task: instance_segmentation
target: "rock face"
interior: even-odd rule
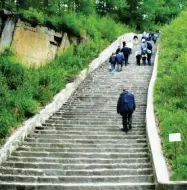
[[[11,48],[16,55],[19,60],[25,64],[31,66],[38,66],[47,62],[54,58],[58,54],[63,54],[65,50],[69,47],[71,43],[76,44],[81,40],[74,37],[70,36],[66,33],[60,32],[56,32],[53,30],[46,27],[40,26],[33,27],[28,23],[24,22],[20,20],[16,21],[16,19],[8,15],[4,15],[6,16],[0,17],[0,29],[1,33],[0,40],[0,52],[7,48]]]
[[[0,43],[0,49],[1,51],[9,47],[10,47],[12,40],[14,30],[15,26],[15,21],[13,19],[9,18],[8,18],[5,23],[4,28],[3,27]],[[1,21],[1,26],[3,26],[2,19]]]
[[[62,33],[57,33],[53,30],[51,30],[45,27],[42,27],[38,26],[34,28],[27,24],[19,20],[18,21],[15,28],[13,39],[11,47],[16,54],[20,57],[22,62],[37,65],[39,65],[48,61],[54,58],[58,51],[59,47],[63,47],[63,51],[68,47],[70,43],[67,43],[68,39],[68,37],[64,40],[62,45]]]

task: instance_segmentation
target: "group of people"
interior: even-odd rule
[[[142,35],[142,40],[141,38],[142,43],[140,47],[140,50],[137,50],[135,53],[137,64],[138,65],[142,64],[141,63],[141,59],[143,63],[143,65],[149,64],[147,65],[151,65],[152,50],[153,46],[152,43],[153,41],[155,45],[158,37],[159,37],[159,32],[157,35],[152,32],[148,33],[144,32]]]
[[[128,131],[132,129],[132,115],[136,108],[135,98],[133,94],[129,92],[125,89],[123,89],[123,91],[120,95],[118,99],[117,106],[117,113],[121,115],[122,117],[123,130],[127,133]],[[142,58],[143,64],[145,66],[147,61],[148,65],[151,65],[152,45],[152,41],[154,42],[154,44],[159,36],[158,34],[157,36],[152,33],[148,33],[144,32],[142,36],[142,43],[140,48],[141,49],[135,52],[135,53],[137,61],[137,65],[140,65],[140,61]],[[117,50],[116,55],[113,53],[109,61],[112,65],[113,63],[113,68],[115,71],[115,64],[119,62],[117,62],[117,57],[119,53],[124,55],[124,52],[128,51],[128,56],[130,55],[130,50],[127,50],[128,47],[127,47],[125,43],[124,42],[125,46],[124,45],[121,51],[120,51],[119,47]],[[138,37],[136,36],[134,36],[134,40],[138,39]],[[128,57],[127,58],[127,62],[126,60],[125,65],[127,65],[128,59]],[[115,58],[115,60],[110,60],[113,58]]]
[[[159,36],[159,32],[157,32],[157,34],[152,33],[154,32],[144,32],[142,35],[141,44],[140,48],[135,52],[136,62],[137,60],[137,65],[141,65],[141,59],[144,66],[145,65],[151,65],[152,50],[153,46],[152,43],[156,44],[157,39]],[[128,59],[129,61],[129,57],[132,52],[133,46],[133,42],[131,41],[127,42],[123,41],[123,46],[121,49],[120,46],[117,48],[116,52],[113,52],[109,59],[109,64],[110,62],[109,69],[112,72],[118,71],[118,72],[122,70],[123,65],[127,66],[129,64]],[[135,41],[139,40],[138,39],[138,36],[135,35],[133,39]]]
[[[110,67],[110,71],[114,72],[117,71],[118,71],[118,72],[122,70],[123,65],[127,66],[129,64],[128,61],[129,57],[132,52],[133,46],[133,42],[131,41],[130,40],[127,44],[124,40],[123,42],[123,46],[121,49],[119,45],[116,51],[117,52],[113,52],[109,59]]]

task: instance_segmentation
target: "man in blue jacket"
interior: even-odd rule
[[[133,94],[128,92],[128,91],[124,89],[122,93],[121,92],[120,96],[118,100],[117,107],[117,113],[121,115],[122,115],[123,127],[124,130],[127,134],[128,129],[131,129],[132,127],[132,115],[136,108],[135,99]]]

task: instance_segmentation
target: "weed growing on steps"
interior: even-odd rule
[[[187,31],[186,27],[187,21],[187,12],[183,12],[178,18],[171,23],[171,25],[165,27],[162,32],[162,36],[160,42],[160,49],[158,70],[158,74],[155,89],[154,101],[155,105],[155,110],[158,120],[159,120],[160,134],[162,138],[163,146],[164,153],[168,160],[172,171],[171,176],[171,180],[187,180],[187,114],[187,55]],[[174,153],[175,152],[173,143],[169,143],[169,133],[181,133],[182,140],[178,145],[178,153],[176,159]]]
[[[7,50],[0,54],[0,82],[1,86],[0,93],[0,139],[4,138],[18,127],[27,118],[32,116],[51,100],[53,96],[66,86],[68,82],[73,80],[76,75],[83,69],[87,67],[90,61],[94,59],[104,48],[108,46],[111,41],[115,39],[120,35],[128,31],[128,29],[120,25],[109,19],[105,18],[99,20],[91,16],[93,28],[92,29],[84,23],[87,31],[88,29],[92,37],[89,41],[76,47],[71,46],[64,54],[63,56],[57,56],[54,60],[39,68],[28,68],[17,62],[13,61],[11,52]],[[108,30],[106,26],[112,24],[113,30]]]

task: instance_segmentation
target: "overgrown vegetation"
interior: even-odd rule
[[[20,64],[13,61],[11,52],[7,49],[4,53],[0,54],[0,83],[1,87],[0,92],[0,138],[3,138],[21,124],[22,121],[38,112],[40,108],[50,101],[52,97],[62,89],[68,81],[72,81],[74,77],[79,71],[88,66],[88,63],[96,57],[104,48],[108,46],[110,42],[117,38],[120,35],[128,31],[128,28],[119,24],[115,23],[112,19],[105,17],[99,19],[99,17],[91,15],[86,18],[79,13],[73,13],[67,16],[72,17],[69,21],[69,28],[75,32],[77,29],[77,35],[82,31],[87,32],[92,38],[85,44],[81,44],[76,47],[72,46],[65,52],[63,56],[57,56],[54,60],[42,67],[38,68],[27,68]],[[80,21],[75,22],[76,17],[78,17]]]
[[[187,180],[187,114],[187,55],[187,31],[186,27],[187,21],[187,12],[182,12],[182,14],[168,26],[166,26],[162,32],[162,35],[160,43],[160,49],[158,71],[158,75],[155,88],[155,93],[154,97],[156,114],[159,121],[160,133],[162,137],[163,144],[163,148],[165,155],[169,161],[172,170],[172,174],[171,179],[176,180]],[[169,133],[181,133],[182,138],[182,142],[177,142],[177,157],[175,157],[175,151],[174,144],[169,142]]]

